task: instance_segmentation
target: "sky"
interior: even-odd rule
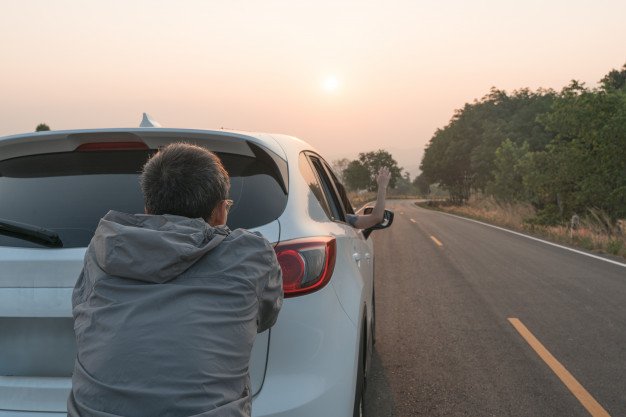
[[[217,128],[284,133],[300,137],[315,147],[327,160],[356,158],[359,152],[387,149],[412,176],[417,175],[423,149],[437,129],[446,125],[456,109],[486,94],[492,86],[509,91],[524,87],[561,89],[574,78],[593,87],[606,73],[626,63],[626,1],[620,0],[529,0],[295,1],[108,0],[104,1],[62,0],[18,1],[0,0],[0,136],[31,131],[42,121],[54,129],[137,127],[144,111],[166,127]]]

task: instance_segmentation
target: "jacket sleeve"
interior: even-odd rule
[[[262,281],[258,295],[259,303],[258,313],[257,317],[258,333],[265,331],[274,325],[276,321],[283,301],[282,272],[274,251],[268,243],[269,250],[267,257],[268,267],[266,275]]]

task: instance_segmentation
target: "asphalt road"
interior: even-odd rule
[[[508,318],[517,318],[610,416],[626,416],[626,268],[462,219],[417,207],[410,201],[395,200],[387,204],[395,213],[394,223],[390,229],[374,232],[376,264],[376,346],[366,394],[366,417],[407,416],[587,416],[591,414],[512,325]]]

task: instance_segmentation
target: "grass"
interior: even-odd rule
[[[357,210],[367,203],[376,200],[376,192],[348,192],[348,196],[351,203],[355,210]]]
[[[355,210],[360,208],[367,203],[375,201],[377,196],[377,192],[364,191],[366,192],[348,192],[348,196],[351,203]],[[394,194],[393,192],[389,192],[386,199],[417,199],[421,197],[415,195],[401,194]]]
[[[541,237],[553,242],[580,248],[594,252],[606,253],[626,258],[626,230],[624,230],[624,221],[619,221],[616,225],[608,226],[611,222],[606,214],[597,210],[590,210],[585,216],[581,216],[579,227],[573,230],[565,225],[549,226],[539,225],[530,221],[536,216],[536,211],[531,205],[522,203],[501,203],[490,197],[472,197],[467,205],[459,206],[439,201],[420,204],[422,206],[439,210],[483,221],[510,229]]]

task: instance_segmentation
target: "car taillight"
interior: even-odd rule
[[[284,297],[291,297],[313,292],[322,288],[329,282],[334,269],[336,254],[336,242],[334,237],[315,237],[282,242],[275,247],[277,258],[282,270]]]
[[[74,150],[81,152],[104,151],[129,150],[148,150],[149,148],[145,143],[141,142],[95,142],[93,143],[85,143],[79,146]]]

